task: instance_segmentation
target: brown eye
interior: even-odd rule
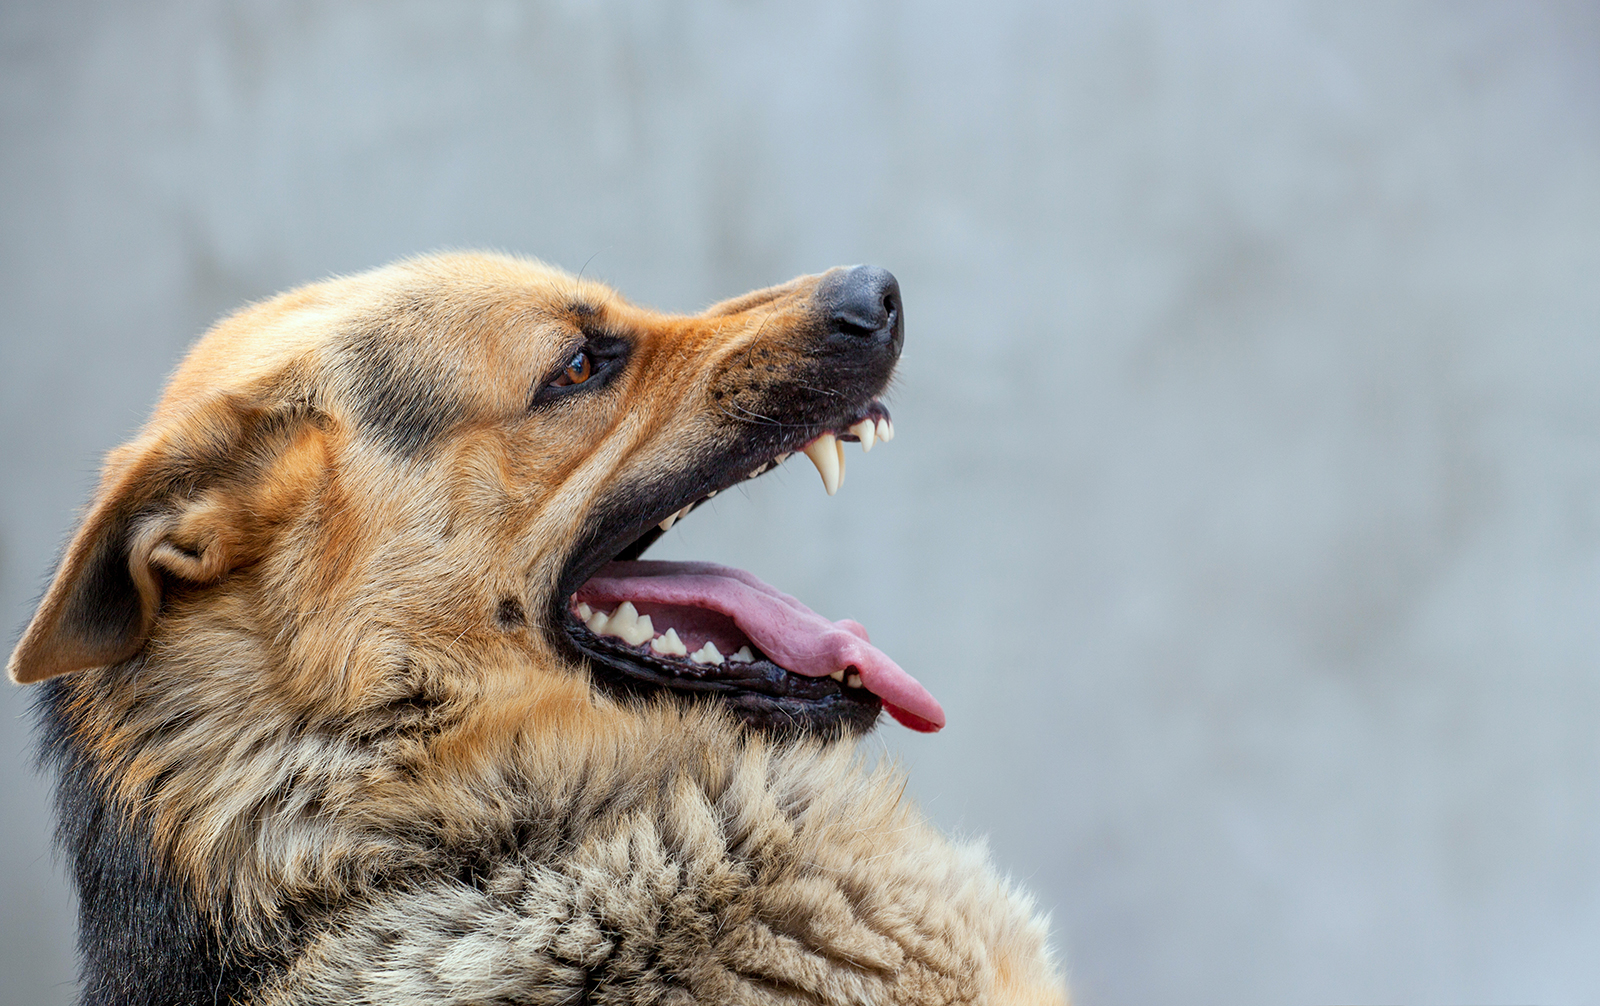
[[[579,351],[569,362],[564,372],[557,380],[553,382],[554,386],[570,386],[584,384],[592,376],[592,367],[590,359],[586,352]]]

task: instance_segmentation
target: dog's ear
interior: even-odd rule
[[[136,655],[147,640],[161,605],[164,583],[174,578],[196,586],[214,583],[242,563],[256,557],[263,516],[259,488],[278,479],[264,478],[307,423],[218,399],[159,425],[109,456],[97,497],[66,551],[53,580],[10,659],[8,669],[12,680],[26,684],[87,668],[118,663]]]

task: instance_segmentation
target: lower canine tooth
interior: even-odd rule
[[[862,446],[864,453],[870,451],[876,439],[875,425],[871,419],[864,419],[849,428],[849,432],[858,438]]]
[[[684,656],[687,652],[686,647],[678,636],[673,628],[669,628],[663,635],[651,641],[650,648],[658,654],[677,656]]]
[[[702,647],[689,657],[690,661],[700,664],[709,664],[719,665],[724,662],[724,658],[715,645],[713,641],[708,640]]]
[[[821,477],[827,494],[831,496],[836,493],[842,481],[842,452],[835,437],[830,433],[825,433],[805,448],[805,452],[816,467]]]

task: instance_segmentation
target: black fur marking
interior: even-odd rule
[[[514,597],[507,596],[500,601],[496,614],[496,621],[501,628],[506,631],[516,631],[525,627],[527,620],[526,613],[520,601]]]
[[[345,344],[356,376],[353,387],[355,406],[361,423],[383,444],[403,458],[419,458],[468,415],[465,405],[450,393],[443,367],[420,358],[379,326],[353,333]]]
[[[79,891],[81,1006],[206,1006],[239,1000],[283,969],[290,949],[284,945],[247,954],[234,933],[216,927],[200,912],[190,896],[156,863],[149,838],[138,824],[125,821],[96,777],[93,761],[73,734],[65,715],[70,690],[62,678],[42,684],[38,702],[41,762],[57,769],[57,843],[66,855]]]

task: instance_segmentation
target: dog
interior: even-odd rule
[[[844,443],[870,447],[894,434],[881,400],[904,341],[899,284],[882,268],[833,269],[676,317],[633,306],[603,285],[516,257],[448,253],[303,287],[228,316],[193,347],[137,438],[109,454],[97,493],[8,664],[12,679],[38,688],[42,759],[57,771],[58,836],[80,896],[81,1001],[86,1004],[821,1004],[1065,1003],[1043,921],[975,845],[951,844],[904,802],[899,772],[861,762],[851,743],[886,713],[914,730],[939,729],[940,705],[849,621],[831,622],[741,570],[639,558],[661,533],[707,499],[803,452],[832,494],[844,473]]]

